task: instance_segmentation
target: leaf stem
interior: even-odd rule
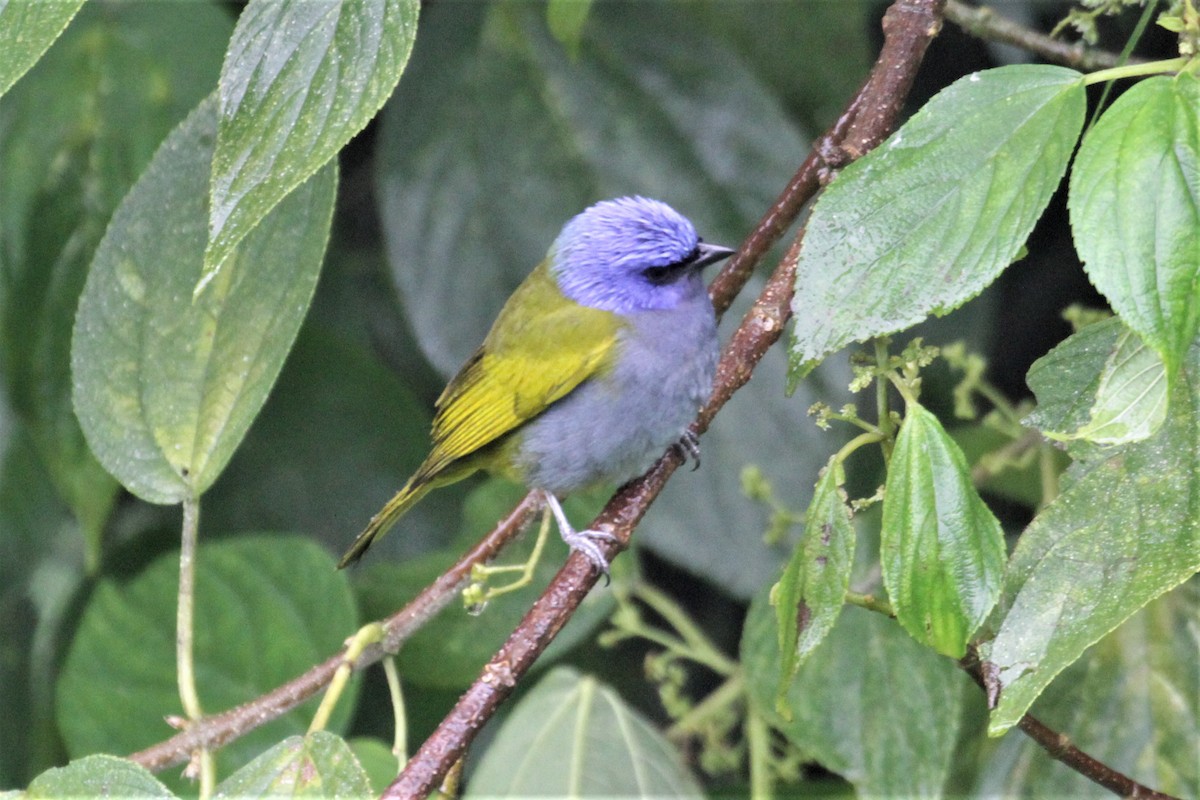
[[[195,569],[199,524],[199,498],[187,496],[182,503],[183,517],[182,522],[176,629],[177,680],[182,706],[190,723],[199,721],[204,717],[196,686],[193,649],[194,641],[194,615]],[[201,747],[193,754],[199,769],[201,800],[211,797],[215,787],[215,764],[208,748]]]
[[[845,599],[847,603],[890,617],[895,617],[895,613],[892,607],[888,601],[877,598],[870,594],[864,594],[848,591],[845,595]]]
[[[879,430],[860,434],[848,442],[839,450],[835,456],[836,463],[843,463],[854,452],[863,446],[878,442],[882,442],[886,440],[886,436]]]
[[[364,626],[352,637],[345,650],[342,663],[335,673],[309,726],[308,733],[324,730],[333,711],[352,673],[355,662],[359,659],[366,647],[382,641],[384,635],[383,626],[378,622],[372,622]]]
[[[389,656],[384,658],[382,662],[389,691],[390,700],[393,708],[394,722],[394,735],[392,751],[398,762],[397,775],[404,768],[408,759],[406,710],[403,699],[402,688],[394,658]]]
[[[199,519],[199,501],[195,498],[184,499],[181,541],[176,628],[176,649],[178,685],[182,707],[190,720],[200,719],[203,714],[195,683],[193,651],[194,632],[193,628],[195,564]]]
[[[1180,71],[1186,67],[1192,59],[1188,57],[1180,57],[1173,59],[1134,64],[1129,64],[1102,70],[1085,75],[1083,79],[1085,86],[1115,80]]]
[[[747,742],[750,780],[750,796],[756,798],[769,798],[773,796],[770,763],[770,732],[766,720],[751,707],[748,711],[745,725]]]

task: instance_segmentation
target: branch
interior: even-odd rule
[[[187,760],[192,752],[202,748],[212,749],[227,743],[264,724],[281,716],[325,688],[343,661],[343,650],[289,682],[249,702],[219,714],[188,723],[185,730],[166,740],[130,756],[131,760],[154,772]],[[396,653],[404,642],[427,621],[452,602],[468,580],[473,566],[490,560],[519,533],[538,508],[539,502],[535,496],[527,496],[512,512],[449,569],[403,608],[384,621],[384,639],[379,643],[366,648],[354,665],[355,672],[378,662],[386,655]]]
[[[959,0],[948,0],[945,10],[945,18],[957,25],[969,34],[979,38],[1015,46],[1045,59],[1086,72],[1119,66],[1123,63],[1135,63],[1137,58],[1123,62],[1117,54],[1089,47],[1082,42],[1067,43],[1021,25],[996,13],[993,8],[969,6]]]
[[[1101,762],[1075,746],[1067,735],[1054,730],[1029,713],[1025,713],[1016,726],[1044,749],[1053,758],[1092,781],[1123,798],[1133,798],[1149,800],[1180,800],[1175,797],[1150,788]],[[972,645],[965,656],[955,662],[985,693],[989,707],[994,705],[999,688],[996,680],[988,674],[988,666],[981,661],[978,650]],[[896,619],[891,604],[868,595],[846,592],[847,603]]]
[[[1046,751],[1053,758],[1097,784],[1123,798],[1134,798],[1150,800],[1179,800],[1173,796],[1160,792],[1144,785],[1094,758],[1074,745],[1068,736],[1051,728],[1029,713],[1025,713],[1018,722],[1017,727]],[[973,646],[966,656],[957,663],[988,696],[988,704],[992,705],[995,692],[994,681],[989,679],[976,651]]]
[[[870,76],[844,115],[814,149],[776,203],[770,209],[710,289],[717,311],[724,311],[768,249],[791,224],[802,205],[817,192],[831,153],[853,159],[880,142],[891,130],[930,40],[940,28],[940,12],[945,0],[896,0],[883,17],[884,46]],[[434,790],[453,765],[462,758],[472,739],[567,621],[599,577],[586,558],[574,553],[503,646],[382,796],[389,798],[425,797]],[[798,236],[728,345],[719,362],[713,395],[694,426],[697,433],[703,432],[719,410],[746,381],[767,350],[778,339],[789,314],[795,266],[800,240]],[[632,530],[681,462],[681,456],[670,450],[648,473],[621,488],[589,528],[609,529],[617,538],[606,553],[610,557],[627,547]]]

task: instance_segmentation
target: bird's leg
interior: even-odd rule
[[[542,489],[542,493],[546,504],[556,519],[562,539],[572,550],[580,552],[601,572],[607,576],[609,571],[609,563],[599,544],[619,541],[615,535],[606,531],[593,529],[576,531],[568,520],[558,500],[552,492]]]
[[[677,442],[671,446],[678,453],[685,464],[690,460],[693,462],[693,466],[692,471],[699,469],[701,461],[701,454],[699,438],[697,434],[689,427]]]

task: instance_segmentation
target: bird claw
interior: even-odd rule
[[[601,544],[609,544],[619,541],[615,535],[606,531],[593,529],[579,531],[560,531],[561,536],[570,549],[583,555],[600,572],[608,579],[610,564],[603,551]]]
[[[605,578],[607,583],[609,579],[609,562],[605,555],[601,545],[619,542],[619,538],[610,532],[596,529],[576,531],[567,518],[557,498],[549,491],[541,490],[546,505],[555,517],[561,537],[571,550],[582,554]]]
[[[689,428],[684,433],[679,440],[671,446],[679,455],[685,464],[690,460],[693,462],[692,472],[699,469],[701,461],[701,455],[699,438],[697,434]]]

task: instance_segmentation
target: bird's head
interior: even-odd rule
[[[550,269],[563,293],[580,304],[618,313],[674,308],[682,301],[693,298],[705,291],[699,274],[704,267],[728,257],[734,251],[701,242],[691,222],[662,202],[635,196],[602,201],[583,211],[568,222],[550,249]]]

